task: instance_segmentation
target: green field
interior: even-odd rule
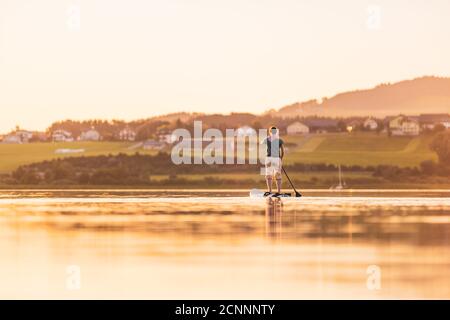
[[[319,163],[366,166],[371,165],[388,164],[402,166],[418,166],[422,161],[432,159],[436,160],[436,156],[428,147],[432,136],[410,137],[389,137],[372,133],[353,133],[351,134],[331,134],[300,136],[292,136],[284,137],[287,147],[287,152],[284,163]],[[136,143],[122,142],[74,142],[72,143],[44,143],[14,144],[0,144],[0,173],[10,172],[20,165],[63,157],[74,156],[90,156],[123,153],[133,153],[137,151],[144,153],[141,149],[135,149],[129,148]],[[81,153],[66,155],[54,153],[58,149],[85,149],[85,152]]]
[[[73,156],[91,156],[124,153],[133,153],[136,151],[129,148],[136,143],[118,142],[74,142],[70,143],[40,143],[18,144],[0,144],[0,173],[5,173],[10,172],[21,165],[26,164],[59,158]],[[55,151],[59,149],[84,149],[86,152],[73,154],[56,154]]]
[[[437,159],[436,155],[428,148],[432,138],[431,136],[412,137],[389,137],[385,135],[379,135],[372,133],[354,133],[352,134],[330,134],[306,136],[294,136],[286,137],[285,140],[288,144],[295,144],[295,147],[289,147],[285,160],[286,163],[293,163],[297,162],[310,163],[323,163],[349,165],[359,165],[363,166],[385,164],[397,165],[402,167],[409,166],[418,166],[423,160]]]

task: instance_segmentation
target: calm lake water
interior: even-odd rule
[[[280,299],[319,298],[334,299],[427,298],[450,299],[450,191],[379,191],[337,192],[309,191],[304,198],[275,200],[249,198],[245,191],[148,191],[142,190],[102,191],[96,190],[52,191],[48,190],[20,191],[0,191],[0,298],[72,298],[203,299]]]

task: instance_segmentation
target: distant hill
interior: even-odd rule
[[[192,118],[202,115],[199,113],[177,112],[179,113],[172,113],[163,115],[155,116],[145,120],[146,121],[161,121],[174,122],[178,120],[182,121],[183,122],[187,122],[191,120],[192,120]]]
[[[434,77],[428,76],[426,77],[403,81],[391,84],[383,84],[371,89],[354,91],[338,94],[321,102],[314,100],[296,103],[282,108],[277,111],[270,112],[273,116],[277,115],[286,118],[290,117],[319,116],[345,117],[350,116],[375,116],[380,117],[399,114],[442,113],[450,113],[450,78]]]
[[[76,137],[93,126],[99,132],[105,140],[117,140],[118,132],[127,126],[135,130],[138,135],[138,141],[150,138],[160,129],[172,130],[176,127],[191,127],[193,120],[201,120],[205,128],[212,127],[221,129],[236,128],[240,126],[249,125],[255,128],[264,128],[270,125],[276,125],[283,129],[291,120],[287,118],[322,117],[337,117],[368,116],[381,117],[400,114],[415,115],[423,113],[450,113],[450,78],[434,77],[429,76],[411,80],[407,80],[392,84],[382,84],[372,89],[352,91],[339,94],[320,102],[316,100],[295,103],[277,110],[272,110],[260,115],[241,112],[236,112],[228,114],[212,113],[214,114],[181,112],[162,115],[132,121],[116,120],[111,121],[96,119],[79,121],[67,120],[55,122],[47,129],[47,134],[59,129],[63,129],[72,133]],[[180,126],[178,122],[186,124]]]

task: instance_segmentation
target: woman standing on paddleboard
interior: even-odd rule
[[[284,148],[284,144],[283,140],[279,136],[279,131],[277,127],[273,126],[269,128],[269,136],[263,140],[262,144],[266,144],[267,150],[266,158],[265,162],[266,176],[266,181],[269,193],[272,193],[272,188],[273,180],[276,179],[277,190],[277,194],[281,194],[282,176],[282,161],[285,152]]]

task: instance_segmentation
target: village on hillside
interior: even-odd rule
[[[308,135],[334,133],[349,133],[361,131],[375,132],[389,136],[417,136],[425,132],[450,129],[450,114],[423,114],[416,116],[410,116],[402,115],[386,117],[383,119],[371,117],[329,118],[322,117],[290,118],[277,118],[263,119],[257,116],[247,119],[252,123],[245,123],[248,114],[232,114],[232,116],[241,118],[240,126],[235,128],[237,136],[247,136],[256,135],[257,129],[264,128],[263,124],[272,125],[268,123],[277,125],[283,135]],[[104,121],[97,127],[93,125],[83,130],[71,131],[74,121],[70,126],[63,122],[54,124],[45,132],[38,132],[23,129],[19,127],[8,133],[0,136],[1,144],[22,144],[38,142],[66,142],[89,141],[113,141],[136,142],[138,147],[147,150],[160,150],[174,142],[173,130],[181,127],[190,130],[192,126],[189,122],[183,122],[178,118],[176,121],[170,121],[151,120],[138,122],[138,124],[121,122],[115,123]],[[215,115],[210,115],[209,118],[201,117],[197,120],[204,120],[207,127],[215,127]],[[218,129],[224,131],[226,126],[222,120]],[[230,116],[220,115],[223,120]],[[85,122],[84,127],[92,123]],[[191,121],[197,119],[192,117]]]

